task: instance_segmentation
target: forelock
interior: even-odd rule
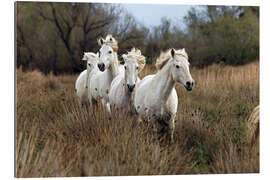
[[[114,37],[110,34],[108,34],[105,39],[104,41],[103,39],[103,44],[105,44],[111,46],[114,52],[117,52],[118,50],[118,43]]]
[[[131,61],[135,61],[138,65],[138,69],[139,67],[138,71],[141,72],[145,65],[145,58],[142,54],[141,56],[141,51],[138,49],[134,48],[133,47],[129,53],[128,51],[128,54],[126,56],[127,60],[126,58],[125,62]]]
[[[188,56],[184,49],[180,49],[175,51],[175,55],[182,56],[185,58],[187,59],[185,60],[188,60]]]
[[[107,51],[112,50],[113,52],[113,48],[109,45],[107,44],[103,44],[100,49],[100,51]]]

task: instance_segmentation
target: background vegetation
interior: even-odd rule
[[[248,123],[248,119],[254,107],[259,104],[259,63],[253,63],[244,66],[234,67],[230,66],[212,65],[204,69],[192,68],[191,72],[196,82],[196,86],[193,91],[188,92],[181,86],[176,86],[179,99],[179,105],[176,120],[176,132],[173,144],[159,143],[152,131],[146,124],[136,124],[136,118],[122,111],[113,111],[112,117],[108,118],[105,110],[99,103],[99,111],[94,111],[86,105],[82,108],[78,105],[74,89],[75,75],[63,75],[55,76],[51,73],[47,76],[38,71],[23,72],[21,68],[17,70],[16,143],[16,177],[80,176],[135,175],[149,175],[215,173],[259,173],[259,139],[250,143],[248,136],[250,131]],[[142,77],[156,71],[153,66],[148,65],[142,72]]]
[[[20,2],[16,2],[16,19],[17,67],[22,66],[23,70],[28,69],[38,69],[46,74],[51,71],[56,74],[81,72],[85,68],[85,64],[81,60],[83,52],[88,51],[96,52],[98,49],[96,39],[109,33],[113,34],[119,42],[119,56],[134,46],[142,50],[142,52],[147,58],[147,63],[151,64],[159,54],[160,50],[164,50],[171,47],[178,48],[186,48],[189,55],[191,64],[195,66],[202,67],[209,65],[216,62],[223,62],[230,65],[243,65],[259,58],[259,7],[223,6],[200,6],[195,8],[191,8],[183,20],[180,19],[173,21],[164,17],[161,24],[159,26],[151,28],[137,22],[135,18],[119,5],[115,4],[81,3],[66,3]]]

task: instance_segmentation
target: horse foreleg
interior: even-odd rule
[[[82,98],[77,97],[77,101],[80,109],[83,107],[83,103],[81,99]]]
[[[160,140],[163,141],[169,142],[169,143],[173,141],[173,138],[175,126],[175,115],[168,114],[167,116],[163,116],[162,118],[157,118],[154,124],[155,124],[157,131],[159,135],[158,135]]]
[[[108,113],[111,114],[110,104],[107,102],[106,104],[106,108]]]
[[[169,131],[170,139],[173,143],[173,137],[175,129],[175,119],[176,115],[172,115],[170,120],[169,123]]]
[[[110,105],[110,104],[103,99],[101,100],[102,102],[103,107],[105,107],[107,112],[110,114],[111,114]]]
[[[93,98],[91,98],[90,103],[92,106],[94,111],[97,111],[98,105],[97,100]]]

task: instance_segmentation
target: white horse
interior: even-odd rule
[[[141,51],[137,49],[137,51],[134,47],[128,54],[123,54],[122,56],[124,60],[124,67],[125,71],[124,76],[120,74],[116,77],[114,79],[111,84],[111,87],[109,93],[109,99],[110,105],[119,108],[126,108],[130,111],[132,111],[133,105],[131,105],[132,101],[132,97],[134,94],[134,89],[136,85],[140,80],[138,76],[138,73],[144,68],[145,64],[145,57],[141,55]]]
[[[92,103],[94,103],[100,98],[102,102],[102,103],[106,108],[109,113],[111,112],[110,109],[109,98],[108,93],[109,95],[110,86],[112,81],[119,73],[119,64],[116,53],[114,53],[112,47],[108,45],[104,44],[103,44],[101,48],[98,53],[99,53],[99,60],[98,67],[100,71],[99,71],[91,77],[90,82],[89,95]]]
[[[134,103],[136,111],[139,116],[139,120],[142,119],[149,122],[153,123],[154,127],[158,128],[157,131],[161,133],[166,133],[168,139],[173,139],[173,135],[175,126],[175,118],[177,110],[178,102],[178,97],[175,88],[176,83],[181,83],[189,91],[191,91],[194,83],[189,70],[189,63],[187,54],[184,49],[177,50],[171,49],[165,53],[161,53],[160,57],[156,60],[156,66],[159,71],[156,74],[147,76],[138,83],[137,88],[135,92]]]
[[[88,88],[89,80],[96,70],[93,69],[97,69],[98,57],[98,55],[94,53],[90,52],[85,52],[83,57],[82,59],[83,61],[87,61],[87,69],[80,73],[80,74],[75,83],[75,87],[76,93],[78,97],[80,104],[82,104],[88,101]]]

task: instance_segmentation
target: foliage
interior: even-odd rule
[[[131,16],[126,13],[122,8],[116,5],[109,4],[87,3],[59,3],[51,2],[47,3],[33,2],[16,2],[17,52],[17,67],[21,66],[25,69],[39,69],[47,74],[52,70],[54,74],[67,73],[73,73],[80,72],[85,68],[85,64],[81,60],[83,52],[87,51],[98,52],[97,38],[112,32],[120,41],[121,47],[123,48],[122,52],[132,45],[137,46],[142,43],[137,39],[144,39],[144,33],[147,32],[142,26],[138,27]],[[125,15],[125,18],[120,22],[120,17]],[[127,42],[125,46],[120,40]],[[128,22],[122,25],[121,22]]]
[[[98,52],[97,38],[101,36],[103,37],[110,33],[119,41],[119,60],[121,60],[121,55],[129,50],[133,47],[139,48],[145,57],[148,64],[153,63],[162,50],[170,48],[186,48],[192,65],[202,67],[213,63],[222,62],[231,65],[241,65],[246,64],[259,58],[259,7],[225,6],[196,6],[190,9],[184,19],[173,21],[165,17],[163,17],[159,26],[151,27],[147,27],[140,23],[120,5],[116,4],[84,3],[63,3],[51,2],[47,3],[39,2],[16,2],[16,36],[17,58],[17,67],[21,66],[25,69],[38,69],[47,74],[51,71],[55,74],[70,73],[77,73],[85,69],[85,65],[81,60],[84,51]]]
[[[245,7],[229,7],[207,6],[206,8],[199,12],[193,8],[185,18],[188,26],[187,30],[189,39],[187,44],[191,45],[189,53],[192,59],[194,64],[202,66],[221,61],[226,64],[235,65],[242,65],[254,60],[254,59],[259,58],[259,20],[255,13],[252,13],[251,8]]]

